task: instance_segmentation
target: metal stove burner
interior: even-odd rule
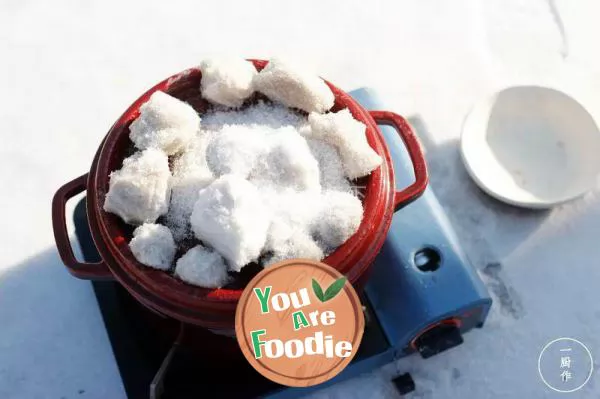
[[[489,294],[463,253],[449,223],[432,191],[428,189],[422,198],[395,214],[386,242],[376,260],[362,299],[366,317],[365,333],[358,353],[350,365],[340,374],[325,384],[309,388],[286,388],[270,382],[253,370],[243,357],[235,341],[158,315],[145,309],[115,282],[93,282],[94,288],[124,385],[129,398],[171,399],[194,398],[210,393],[225,397],[246,397],[293,398],[372,370],[415,352],[426,358],[463,343],[462,334],[473,328],[482,326],[491,305]],[[409,185],[413,178],[409,158],[396,132],[385,125],[382,129],[393,158],[398,187]],[[84,200],[76,208],[74,216],[77,237],[86,261],[95,261],[99,258],[88,229]],[[363,89],[349,93],[368,109],[383,108],[371,91]],[[409,375],[404,374],[393,380],[401,395],[414,390],[415,385]],[[224,384],[227,375],[235,375],[237,384]]]

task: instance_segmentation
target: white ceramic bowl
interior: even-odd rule
[[[464,122],[461,142],[461,154],[467,170],[476,183],[491,196],[511,204],[531,208],[547,208],[578,197],[594,187],[600,167],[600,132],[591,115],[573,98],[557,90],[536,86],[518,86],[505,89],[475,106]]]

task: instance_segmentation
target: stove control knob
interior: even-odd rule
[[[459,328],[457,324],[451,321],[445,321],[427,329],[413,341],[413,347],[420,353],[423,358],[428,358],[459,345],[463,343],[463,339]]]

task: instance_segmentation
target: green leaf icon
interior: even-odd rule
[[[342,277],[338,279],[328,287],[324,294],[324,296],[323,303],[332,299],[343,289],[344,285],[347,280],[346,277]]]
[[[315,294],[318,299],[322,302],[328,301],[332,299],[342,290],[347,279],[346,277],[341,277],[329,286],[324,293],[321,287],[318,282],[314,279],[312,279],[312,287]]]
[[[322,302],[326,301],[324,299],[324,295],[322,289],[317,281],[313,278],[312,281],[312,287],[315,294],[320,301]]]

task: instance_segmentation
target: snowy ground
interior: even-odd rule
[[[51,231],[50,198],[60,185],[85,172],[103,135],[122,110],[145,89],[163,77],[199,62],[206,54],[223,52],[259,58],[276,55],[303,61],[346,90],[366,85],[379,90],[390,109],[410,117],[426,143],[432,174],[432,184],[451,217],[467,251],[479,269],[498,262],[502,267],[488,272],[490,288],[498,298],[486,328],[469,334],[461,347],[426,361],[413,357],[316,395],[321,398],[397,397],[388,379],[399,372],[412,371],[418,387],[412,398],[551,398],[560,396],[543,385],[536,374],[539,350],[550,340],[563,336],[580,339],[600,360],[600,296],[597,292],[600,225],[600,188],[577,201],[548,212],[527,212],[504,206],[482,195],[471,183],[459,161],[456,144],[464,116],[475,101],[494,90],[515,83],[547,84],[573,92],[598,117],[600,113],[600,58],[598,50],[600,3],[595,0],[330,1],[305,1],[300,5],[278,1],[250,2],[161,2],[4,0],[0,5],[0,72],[3,77],[0,87],[0,175],[2,187],[0,206],[5,209],[0,256],[0,398],[122,398],[124,394],[90,284],[69,277],[58,258]],[[600,394],[600,372],[596,371],[585,388],[570,397],[597,398]]]

